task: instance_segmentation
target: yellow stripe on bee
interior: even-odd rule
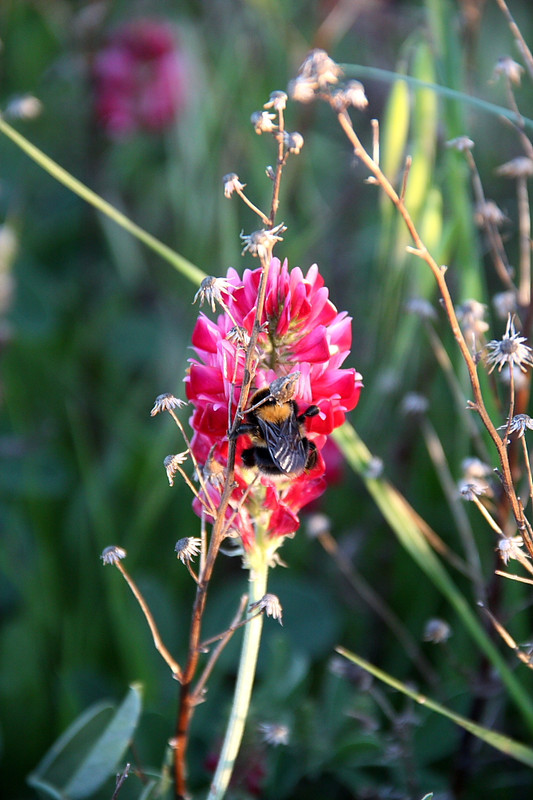
[[[267,423],[272,424],[281,424],[293,414],[293,407],[287,403],[281,405],[277,404],[265,404],[256,410],[256,414]]]

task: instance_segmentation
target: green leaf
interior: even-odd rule
[[[485,728],[458,714],[446,707],[417,692],[402,682],[353,653],[339,647],[337,652],[375,677],[393,688],[408,696],[421,705],[451,720],[456,724],[501,752],[533,768],[533,749],[498,732]]]
[[[498,118],[504,117],[516,124],[520,124],[520,119],[514,110],[484,100],[454,89],[438,84],[384,69],[356,64],[340,64],[347,77],[352,77],[364,80],[365,79],[380,80],[384,82],[393,83],[397,81],[403,81],[411,87],[430,89],[440,97],[463,104],[473,106],[489,114]],[[523,125],[527,128],[533,128],[533,119],[527,118],[522,118]]]
[[[139,720],[142,702],[141,686],[135,683],[118,709],[114,710],[110,704],[102,703],[95,704],[81,715],[54,744],[33,773],[27,778],[30,785],[45,792],[56,800],[67,798],[71,800],[87,797],[98,789],[116,770],[117,765],[130,742]]]
[[[52,798],[52,800],[65,800],[65,797],[62,792],[61,792],[53,786],[46,782],[34,776],[32,776],[28,781],[34,789],[48,797]]]

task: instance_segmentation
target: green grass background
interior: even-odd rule
[[[103,569],[98,554],[111,543],[128,549],[127,565],[148,599],[167,645],[178,657],[184,653],[194,586],[172,552],[176,541],[199,531],[186,486],[168,487],[161,461],[183,447],[169,418],[148,416],[154,397],[165,390],[181,396],[196,308],[191,305],[196,287],[178,271],[57,183],[3,135],[0,139],[0,214],[18,235],[18,252],[12,264],[14,295],[3,311],[0,362],[0,621],[1,783],[12,800],[35,797],[24,779],[63,730],[89,705],[103,698],[120,699],[134,680],[145,686],[145,708],[135,747],[142,766],[159,768],[173,727],[177,688],[154,649],[145,621],[117,571]],[[479,3],[479,24],[465,24],[466,3],[443,0],[336,4],[348,10],[336,29],[322,25],[336,3],[267,1],[104,3],[105,15],[89,34],[81,24],[90,4],[53,0],[46,3],[8,0],[0,6],[0,95],[3,106],[14,95],[32,91],[45,105],[41,118],[15,126],[41,149],[136,222],[210,275],[257,265],[240,254],[239,231],[258,227],[249,209],[223,197],[221,177],[236,170],[256,204],[268,206],[270,186],[263,170],[275,157],[272,139],[256,136],[248,120],[275,89],[284,89],[311,46],[321,46],[365,81],[369,113],[353,113],[362,140],[371,143],[370,118],[381,120],[382,162],[389,177],[399,175],[406,152],[414,156],[406,200],[435,258],[447,266],[456,302],[473,297],[486,303],[499,285],[485,263],[482,243],[474,225],[468,171],[460,155],[445,148],[444,141],[462,134],[472,137],[487,196],[497,199],[511,220],[507,235],[511,261],[517,257],[516,204],[513,183],[495,177],[495,167],[520,153],[516,135],[502,119],[464,101],[441,99],[435,92],[365,77],[361,66],[397,71],[505,106],[503,88],[490,82],[496,56],[517,52],[495,3]],[[370,693],[329,669],[335,646],[341,644],[477,722],[529,743],[532,729],[494,675],[449,598],[393,534],[360,477],[346,465],[342,481],[332,486],[317,508],[328,514],[345,558],[402,621],[431,663],[438,680],[427,685],[396,638],[303,529],[281,552],[289,569],[276,568],[270,583],[284,605],[284,627],[268,624],[243,759],[265,758],[265,798],[349,797],[414,797],[432,791],[488,800],[531,795],[532,770],[465,737],[452,723],[377,685]],[[405,299],[422,295],[439,307],[426,265],[406,253],[407,235],[377,189],[369,185],[327,107],[289,105],[287,126],[304,134],[305,148],[285,169],[279,218],[289,227],[277,254],[304,268],[317,261],[337,306],[353,315],[353,351],[348,363],[364,375],[365,389],[351,421],[391,480],[452,549],[464,555],[445,495],[416,422],[402,417],[399,404],[408,391],[424,392],[453,477],[459,478],[461,459],[472,453],[465,412],[458,409],[432,354],[421,321],[405,312]],[[89,64],[108,30],[136,16],[155,16],[175,24],[189,68],[190,100],[171,129],[158,136],[137,135],[120,143],[109,141],[95,122]],[[226,650],[193,726],[191,784],[200,797],[209,778],[205,760],[216,749],[229,708],[238,641]],[[233,614],[246,579],[237,559],[221,559],[212,587],[205,632],[221,630]],[[499,586],[498,609],[519,642],[530,640],[530,589],[509,582]],[[263,751],[254,726],[263,720],[285,720],[294,730],[289,748]],[[471,515],[487,586],[493,585],[494,543],[481,519]],[[421,643],[425,621],[436,614],[448,620],[454,632],[446,648]],[[436,325],[468,395],[467,381],[441,311]],[[496,640],[526,694],[533,688],[532,675]],[[523,3],[510,6],[527,41],[533,39],[533,19]],[[517,95],[524,116],[533,118],[532,91],[526,80]],[[455,585],[478,615],[471,583],[454,572]],[[131,778],[122,796],[140,797],[140,784]],[[503,324],[495,320],[489,336],[500,336]],[[112,795],[112,779],[98,797]]]

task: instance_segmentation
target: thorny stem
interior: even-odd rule
[[[129,586],[144,614],[150,629],[156,649],[161,655],[170,668],[175,678],[180,682],[182,678],[182,671],[179,665],[173,658],[163,643],[154,619],[152,614],[142,594],[136,584],[120,561],[115,559],[114,563],[121,573]]]
[[[445,278],[446,269],[439,266],[427,249],[404,203],[382,171],[366,151],[354,130],[348,112],[344,110],[337,113],[340,125],[353,147],[355,156],[361,160],[374,176],[381,187],[399,212],[411,236],[415,246],[406,249],[425,261],[431,270],[437,283],[453,334],[457,342],[468,371],[475,401],[470,407],[477,411],[497,450],[501,466],[501,478],[505,492],[518,528],[521,532],[525,525],[524,516],[513,485],[507,450],[500,437],[485,407],[475,361],[469,350],[459,325],[451,296]]]

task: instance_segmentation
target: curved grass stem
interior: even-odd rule
[[[205,273],[182,256],[150,234],[68,172],[12,127],[0,116],[0,131],[22,150],[38,165],[68,189],[126,230],[169,263],[197,286],[206,277]]]

